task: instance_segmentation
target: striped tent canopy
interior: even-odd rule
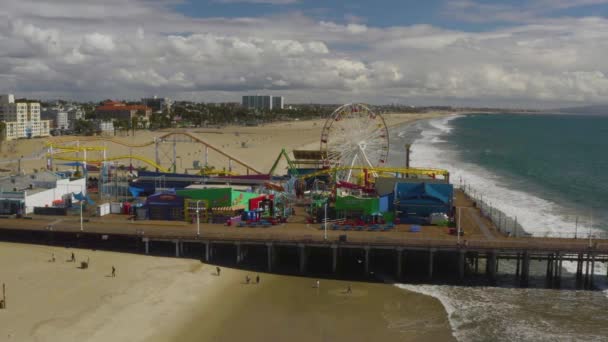
[[[234,206],[230,206],[216,207],[212,208],[212,211],[217,212],[229,212],[233,211],[244,210],[246,209],[244,205],[236,205]]]

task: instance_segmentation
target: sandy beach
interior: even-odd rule
[[[7,284],[7,309],[0,311],[0,341],[222,341],[247,340],[251,341],[280,340],[308,341],[313,340],[341,341],[361,341],[376,340],[391,341],[452,340],[450,328],[441,304],[435,299],[401,290],[391,285],[327,280],[321,280],[321,289],[311,288],[315,280],[307,278],[262,274],[260,284],[244,284],[245,275],[255,277],[258,273],[222,267],[221,276],[216,275],[215,266],[204,264],[197,260],[158,257],[55,247],[0,243],[0,281]],[[79,269],[80,261],[90,259],[89,269]],[[78,262],[68,262],[73,251]],[[111,266],[116,266],[116,277],[111,277]],[[352,287],[352,294],[345,293],[349,283]],[[56,262],[50,261],[54,254]]]
[[[438,300],[383,284],[353,283],[353,294],[344,294],[348,282],[323,279],[321,289],[312,289],[313,279],[262,274],[262,283],[258,285],[243,285],[244,276],[256,273],[224,268],[220,277],[215,275],[215,267],[196,260],[158,257],[55,247],[0,243],[0,283],[7,284],[7,309],[0,311],[0,341],[232,341],[237,340],[260,341],[275,340],[312,341],[366,341],[373,340],[394,341],[453,340],[444,309]],[[266,172],[281,149],[317,149],[323,121],[318,120],[276,123],[257,127],[227,127],[223,129],[194,129],[190,131],[210,143]],[[23,155],[22,168],[27,172],[45,166],[43,138],[6,143],[2,151],[2,168],[16,168],[16,157]],[[182,143],[178,148],[182,170],[201,158],[201,145]],[[386,116],[388,126],[439,116],[447,113],[395,114]],[[142,131],[133,136],[119,138],[131,143],[146,142],[163,133]],[[107,150],[110,155],[129,154],[129,147],[116,144]],[[137,154],[153,157],[153,147],[138,149]],[[91,263],[89,269],[79,269],[80,261],[88,259]],[[221,157],[210,155],[210,164],[223,162]],[[78,262],[67,262],[73,251]],[[112,266],[116,266],[117,276],[111,277]],[[55,137],[50,140],[61,141],[67,137]]]

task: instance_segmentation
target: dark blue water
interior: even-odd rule
[[[449,170],[454,184],[458,185],[461,179],[492,205],[517,218],[527,231],[536,235],[561,236],[575,231],[574,217],[580,216],[578,236],[585,236],[591,220],[596,228],[608,229],[608,146],[608,117],[564,115],[468,115],[420,122],[391,136],[391,147],[412,141],[412,165],[418,167],[437,167]],[[606,341],[608,316],[604,308],[608,305],[608,290],[602,292],[562,290],[468,287],[429,285],[400,285],[402,288],[436,297],[445,307],[455,335],[459,341]],[[597,284],[602,289],[608,288],[605,278],[606,268],[604,264],[595,264]],[[391,162],[400,166],[402,151],[391,151]],[[564,262],[565,274],[571,278],[576,267],[574,263]],[[501,270],[512,273],[515,265],[502,262]],[[542,275],[545,265],[537,261],[534,267]]]
[[[470,115],[453,120],[449,123],[453,129],[446,138],[459,152],[459,157],[464,161],[476,164],[510,179],[520,187],[527,187],[542,197],[580,210],[582,215],[589,215],[590,208],[598,218],[606,215],[608,200],[608,116],[546,115],[509,115]]]

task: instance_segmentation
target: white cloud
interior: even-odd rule
[[[107,53],[112,51],[116,48],[112,37],[108,35],[102,34],[96,32],[91,34],[86,34],[83,39],[82,47],[83,51],[93,54],[95,53],[102,52]]]
[[[76,2],[66,1],[6,0],[7,4],[0,8],[0,73],[3,79],[0,92],[13,92],[21,96],[78,98],[82,99],[135,98],[152,94],[164,94],[175,98],[208,101],[236,101],[245,92],[270,92],[284,94],[290,102],[332,102],[363,101],[367,102],[440,103],[444,101],[489,105],[496,103],[517,106],[549,106],[579,101],[605,102],[608,97],[608,81],[605,56],[608,51],[608,20],[604,18],[567,18],[545,19],[487,32],[468,32],[444,29],[429,25],[399,26],[382,28],[367,24],[341,24],[327,21],[319,22],[297,13],[267,18],[188,18],[163,7],[163,1],[108,0],[109,6],[93,0]]]

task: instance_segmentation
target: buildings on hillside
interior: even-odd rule
[[[116,120],[126,120],[130,122],[132,118],[141,118],[145,122],[149,122],[149,118],[152,113],[152,109],[145,105],[129,105],[121,102],[111,101],[105,101],[102,105],[95,108],[95,118],[105,120],[111,119]]]
[[[260,95],[247,95],[242,97],[242,106],[248,108],[263,110],[283,109],[284,105],[284,99],[282,96]]]
[[[76,121],[84,118],[84,113],[82,109],[79,105],[71,103],[57,101],[54,103],[48,103],[45,108],[41,108],[41,118],[44,120],[50,120],[51,128],[63,131],[68,130],[73,130]]]
[[[284,107],[284,98],[281,96],[273,96],[272,99],[272,109],[283,109]]]
[[[143,105],[144,105],[148,107],[155,113],[160,113],[164,111],[165,110],[170,111],[172,103],[168,98],[159,98],[155,96],[152,98],[142,98],[141,100]]]
[[[6,140],[11,140],[21,138],[28,138],[44,136],[49,136],[50,132],[50,120],[41,120],[41,116],[40,103],[38,102],[23,100],[16,101],[13,94],[0,95],[0,120],[5,123],[5,133]]]

